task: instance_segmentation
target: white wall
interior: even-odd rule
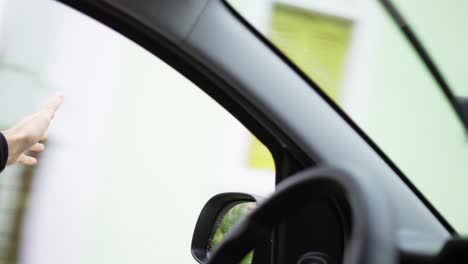
[[[98,191],[92,236],[87,244],[87,253],[84,263],[127,263],[131,262],[178,263],[195,263],[190,251],[190,244],[195,224],[202,207],[213,195],[226,191],[252,192],[256,194],[266,194],[273,190],[275,173],[247,168],[248,145],[250,137],[244,127],[197,87],[166,64],[135,45],[128,43],[125,49],[126,62],[118,90],[110,144],[102,173],[98,180]]]
[[[30,69],[34,74],[25,78],[3,76],[0,80],[0,98],[9,98],[7,104],[16,106],[8,109],[8,124],[37,109],[46,98],[58,90],[65,93],[65,103],[56,116],[50,132],[51,139],[36,171],[22,237],[21,263],[94,263],[165,262],[194,263],[189,247],[195,222],[204,204],[212,195],[225,191],[242,191],[266,195],[272,191],[274,184],[274,172],[247,168],[247,160],[250,138],[248,131],[203,92],[163,62],[113,31],[54,1],[38,0],[32,3],[26,0],[8,0],[4,29],[7,36],[3,42],[7,48],[4,61]]]
[[[6,9],[4,46],[6,46],[4,60],[10,64],[18,65],[33,72],[32,77],[23,78],[9,74],[0,80],[4,83],[1,90],[10,106],[7,114],[10,123],[34,111],[55,91],[62,91],[66,97],[66,103],[58,114],[52,126],[47,151],[40,159],[40,164],[36,173],[24,230],[22,263],[79,263],[83,244],[86,237],[90,209],[93,200],[95,180],[98,175],[99,162],[103,155],[103,144],[109,123],[108,118],[112,110],[113,90],[115,86],[115,75],[119,66],[118,46],[110,43],[116,38],[109,30],[69,10],[65,7],[53,1],[20,1],[16,0],[7,2]]]

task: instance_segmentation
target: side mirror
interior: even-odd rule
[[[198,219],[193,236],[191,250],[193,256],[197,262],[204,263],[217,246],[223,239],[226,234],[242,219],[257,207],[262,198],[252,195],[241,193],[223,193],[215,196],[208,201],[202,210]],[[249,264],[256,263],[253,258],[256,258],[254,250],[244,258],[241,264]]]

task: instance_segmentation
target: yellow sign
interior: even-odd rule
[[[317,83],[320,87],[329,97],[338,102],[341,83],[347,53],[350,44],[352,32],[352,22],[335,17],[328,16],[285,5],[278,4],[274,6],[269,37],[270,41],[295,63],[304,73]],[[248,163],[250,167],[257,168],[274,170],[274,163],[270,153],[266,147],[259,141],[256,138],[252,137],[249,159]]]
[[[251,142],[250,153],[248,161],[248,165],[253,168],[266,169],[273,170],[275,169],[275,165],[271,154],[269,150],[256,138],[252,135],[251,138]]]

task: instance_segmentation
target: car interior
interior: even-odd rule
[[[8,43],[0,70],[1,80],[18,91],[1,95],[18,99],[31,85],[68,86],[72,103],[65,111],[66,120],[58,121],[56,139],[51,140],[51,153],[37,169],[11,168],[0,186],[0,195],[14,190],[13,206],[0,217],[0,235],[6,226],[0,263],[31,264],[37,261],[48,263],[129,263],[134,261],[221,264],[291,264],[371,264],[468,263],[468,240],[463,238],[466,222],[463,208],[465,135],[468,126],[464,94],[452,88],[428,50],[405,18],[411,17],[391,1],[361,1],[359,12],[341,1],[322,5],[312,1],[281,1],[162,0],[151,1],[141,0],[42,0],[29,9],[27,0],[7,4],[5,25],[16,29],[1,31]],[[83,137],[89,145],[100,145],[88,152],[72,138]],[[423,94],[411,88],[428,91],[421,107],[413,100]],[[373,55],[383,57],[388,64],[374,62]],[[33,100],[39,101],[45,93],[39,89]],[[379,72],[374,79],[364,78],[372,71]],[[13,120],[24,113],[14,110],[11,115]],[[380,42],[371,37],[374,30],[380,34]],[[380,50],[379,44],[396,49]],[[38,45],[35,50],[24,43]],[[13,17],[14,10],[24,15]],[[26,40],[21,32],[31,33]],[[441,113],[428,115],[430,109]],[[384,87],[376,93],[372,87]]]

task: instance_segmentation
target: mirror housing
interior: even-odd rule
[[[191,249],[192,255],[198,263],[204,263],[208,256],[210,250],[211,240],[217,227],[218,227],[225,214],[233,207],[241,203],[250,202],[254,202],[258,204],[263,200],[261,197],[243,193],[221,193],[211,198],[205,205],[200,214],[196,224],[192,240]]]

